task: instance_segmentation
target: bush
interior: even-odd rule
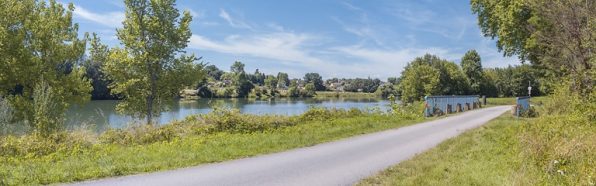
[[[41,135],[46,137],[53,133],[60,131],[64,121],[64,111],[66,108],[66,106],[56,100],[60,99],[55,95],[54,89],[42,80],[36,87],[33,94],[34,110],[33,120],[34,121],[30,122],[31,126],[31,131],[36,131]]]

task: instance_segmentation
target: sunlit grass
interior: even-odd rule
[[[459,136],[445,141],[434,148],[424,152],[410,159],[370,177],[363,180],[357,185],[508,185],[514,181],[518,176],[515,171],[519,169],[522,160],[518,156],[520,149],[518,146],[517,130],[518,126],[526,122],[529,119],[517,118],[505,114],[478,128],[465,132]]]

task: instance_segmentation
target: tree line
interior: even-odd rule
[[[480,55],[474,50],[470,50],[463,56],[459,65],[429,54],[419,57],[408,63],[402,72],[400,78],[389,78],[387,81],[397,86],[397,94],[400,95],[403,102],[410,102],[422,100],[424,96],[435,95],[485,95],[489,97],[503,97],[528,96],[528,86],[532,85],[532,96],[539,96],[544,95],[549,91],[547,86],[543,86],[545,79],[539,76],[539,70],[533,68],[529,65],[523,65],[509,66],[505,68],[483,68]]]

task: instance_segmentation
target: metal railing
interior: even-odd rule
[[[473,105],[473,103],[478,102],[478,98],[480,98],[476,95],[462,95],[460,96],[426,96],[425,99],[425,117],[427,117],[434,113],[437,109],[442,111],[444,113],[448,113],[446,109],[448,104],[450,105],[452,110],[454,110],[455,109],[457,104],[460,104],[462,110],[463,110],[466,103],[470,105],[468,109],[472,109]]]
[[[517,117],[521,116],[520,115],[520,111],[522,108],[525,112],[526,111],[529,109],[530,105],[530,97],[517,97],[516,99],[517,103],[516,108],[517,106]]]

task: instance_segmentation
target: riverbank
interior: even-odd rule
[[[394,111],[384,111],[379,108],[373,108],[365,110],[313,108],[298,116],[262,115],[240,114],[238,110],[217,109],[209,115],[195,115],[171,124],[157,127],[148,125],[130,127],[126,129],[114,129],[98,134],[83,130],[54,134],[49,138],[43,138],[36,134],[32,134],[16,138],[11,136],[0,138],[0,185],[41,184],[64,183],[143,173],[169,170],[186,167],[219,162],[288,150],[378,131],[405,126],[426,121],[422,116],[422,103]]]
[[[361,181],[358,185],[596,185],[596,161],[593,157],[596,150],[594,115],[585,113],[594,113],[596,106],[592,101],[587,103],[577,96],[565,94],[558,94],[544,101],[544,105],[537,109],[542,115],[537,118],[519,118],[511,116],[507,113],[476,129],[468,131],[457,137],[447,140],[436,147],[399,164]]]

